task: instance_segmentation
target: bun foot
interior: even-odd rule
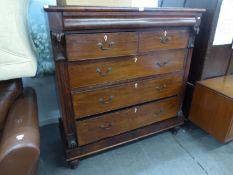
[[[173,128],[170,130],[173,135],[177,135],[179,130],[179,127],[174,127],[176,128]]]
[[[72,160],[74,161],[70,161],[69,164],[71,168],[71,169],[75,170],[74,169],[78,168],[79,162],[79,160]]]

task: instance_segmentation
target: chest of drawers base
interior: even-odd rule
[[[151,125],[147,126],[128,132],[112,137],[107,138],[91,144],[84,146],[79,147],[72,149],[68,149],[66,150],[67,160],[69,162],[74,160],[81,159],[87,156],[106,150],[134,141],[157,134],[157,133],[171,129],[179,126],[183,124],[184,122],[184,118],[182,117],[173,117],[173,118],[158,122]],[[63,132],[63,131],[64,130],[60,131]]]
[[[199,29],[203,9],[146,9],[141,13],[138,8],[68,7],[49,6],[45,9],[48,13],[54,59],[55,63],[57,84],[61,107],[62,118],[60,122],[62,136],[66,150],[66,160],[72,164],[81,158],[139,139],[182,125],[184,121],[181,108],[190,65],[195,36]]]

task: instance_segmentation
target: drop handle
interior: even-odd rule
[[[167,44],[171,39],[171,37],[165,36],[161,36],[160,38],[160,42],[163,44]]]
[[[103,104],[107,104],[111,102],[113,100],[113,96],[109,96],[109,98],[108,99],[100,98],[99,99],[99,103]]]
[[[111,42],[109,42],[103,41],[105,42],[101,42],[97,43],[97,46],[102,50],[108,50],[112,48],[115,43],[116,42],[109,41]]]
[[[105,76],[111,72],[112,72],[112,68],[111,67],[109,68],[104,72],[99,68],[96,68],[96,72],[101,76]]]
[[[104,130],[110,130],[111,129],[113,125],[110,123],[106,123],[108,124],[104,124],[100,125],[100,128]]]
[[[160,110],[153,113],[157,116],[158,116],[165,112],[165,110],[164,109],[160,109]]]
[[[160,68],[164,67],[165,66],[170,62],[168,61],[165,61],[161,62],[157,62],[156,65]]]
[[[166,31],[164,31],[162,36],[160,38],[160,42],[163,44],[167,44],[171,39],[171,37],[166,35],[169,33]]]
[[[157,86],[156,85],[156,89],[159,91],[165,90],[164,89],[168,86],[165,84]]]

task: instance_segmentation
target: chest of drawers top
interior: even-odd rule
[[[193,45],[193,40],[189,38],[193,32],[198,32],[202,14],[205,10],[204,9],[172,8],[145,8],[142,12],[137,8],[97,7],[78,7],[68,6],[64,7],[52,6],[44,8],[48,13],[49,23],[52,36],[55,46],[56,44],[54,59],[57,60],[63,60],[74,61],[110,57],[124,56],[140,54],[161,49],[185,48]]]
[[[178,8],[145,8],[140,12],[140,8],[112,7],[93,7],[71,6],[60,7],[58,6],[48,6],[44,9],[49,13],[50,29],[56,31],[69,31],[84,30],[111,29],[115,30],[124,29],[147,28],[162,26],[191,26],[196,24],[200,18],[205,9]]]

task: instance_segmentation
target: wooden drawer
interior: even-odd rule
[[[133,107],[115,112],[107,114],[93,118],[82,121],[78,121],[76,125],[77,127],[77,133],[78,141],[79,145],[83,145],[100,140],[101,139],[109,137],[123,133],[129,131],[152,124],[156,122],[164,120],[176,116],[179,108],[179,101],[177,97],[172,98],[156,102],[149,103],[144,105]]]
[[[80,118],[117,109],[150,101],[157,99],[175,95],[179,94],[181,90],[182,84],[182,80],[183,80],[181,75],[177,74],[178,75],[171,76],[155,79],[151,79],[134,82],[98,89],[97,90],[75,93],[72,95],[73,99],[73,105],[76,118]]]
[[[105,83],[109,83],[117,81],[130,79],[153,75],[168,73],[183,70],[186,53],[186,50],[180,49],[182,50],[175,50],[167,52],[163,51],[135,57],[126,57],[114,58],[102,60],[85,62],[71,63],[69,64],[68,69],[71,88],[78,88],[84,86],[100,84]]]
[[[123,32],[121,33],[110,33],[88,34],[70,34],[66,35],[66,47],[67,52],[68,60],[72,61],[79,60],[93,59],[97,58],[112,57],[130,55],[134,55],[137,53],[138,41],[138,35],[134,32]]]
[[[166,49],[186,48],[187,48],[189,37],[189,30],[160,30],[162,31],[146,32],[139,33],[139,52],[145,52],[157,50]]]

